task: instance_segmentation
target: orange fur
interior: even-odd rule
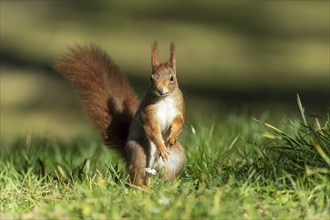
[[[156,146],[159,153],[159,156],[166,160],[168,159],[168,151],[163,140],[160,128],[159,122],[155,119],[154,114],[155,110],[153,106],[151,105],[147,105],[143,110],[141,116],[141,118],[143,122],[143,126],[145,133],[148,138],[149,139],[154,142]]]
[[[153,166],[150,168],[160,169],[161,160],[164,162],[165,172],[161,177],[170,181],[174,179],[179,174],[183,167],[184,161],[184,152],[183,148],[177,139],[182,130],[184,122],[184,116],[185,106],[183,97],[178,85],[176,77],[176,70],[174,54],[174,45],[172,42],[170,49],[170,61],[166,63],[159,63],[157,51],[157,41],[152,45],[151,55],[152,73],[151,80],[151,84],[138,110],[135,118],[134,118],[126,146],[126,150],[133,152],[134,156],[131,155],[127,160],[130,173],[131,179],[138,185],[145,182],[148,178],[141,168],[137,169],[130,169],[130,167],[134,167],[135,158],[139,157],[139,153],[134,153],[134,148],[144,149],[147,156],[147,162],[144,166]],[[159,109],[160,105],[168,97],[170,97],[170,102],[174,102],[173,111],[176,115],[169,124],[163,131],[161,123],[168,122],[166,121],[172,118],[165,115],[163,120],[161,114],[163,109]],[[152,144],[154,144],[157,151],[156,156],[152,154]],[[171,109],[163,112],[171,111]],[[167,108],[166,106],[160,106]]]
[[[170,133],[167,139],[167,142],[169,145],[170,146],[174,145],[176,143],[177,139],[183,128],[183,118],[179,116],[177,116],[173,121],[171,125]]]
[[[151,57],[151,64],[153,69],[160,65],[160,63],[158,55],[158,45],[157,41],[155,41],[152,46]]]
[[[135,93],[127,80],[120,71],[118,67],[107,55],[104,51],[93,45],[89,47],[83,47],[76,45],[75,47],[71,47],[68,52],[61,57],[55,67],[60,72],[69,80],[80,97],[81,101],[93,123],[100,133],[105,143],[115,148],[121,153],[123,153],[126,140],[127,139],[130,125],[139,106],[139,102]]]
[[[170,44],[170,65],[172,69],[174,69],[175,72],[176,70],[175,71],[176,66],[176,63],[174,55],[175,51],[175,46],[173,42]]]
[[[59,61],[55,68],[64,75],[71,83],[80,96],[82,103],[95,126],[98,130],[106,144],[116,148],[125,158],[131,180],[135,185],[144,186],[149,184],[149,178],[145,169],[151,166],[160,171],[161,165],[165,168],[160,178],[170,181],[174,180],[184,166],[184,149],[177,139],[183,128],[185,106],[183,97],[178,85],[176,74],[176,66],[174,54],[175,48],[172,42],[170,48],[170,60],[165,63],[161,63],[158,56],[157,42],[155,41],[152,46],[151,51],[152,81],[143,100],[140,105],[133,90],[127,80],[106,53],[95,46],[85,47],[78,46],[72,47]]]

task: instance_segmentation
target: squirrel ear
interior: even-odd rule
[[[158,49],[157,45],[158,45],[157,41],[154,41],[153,46],[152,44],[151,55],[151,63],[152,69],[156,69],[155,68],[160,65],[160,63],[158,55]]]
[[[176,63],[174,55],[175,51],[175,46],[173,42],[171,42],[170,47],[170,66],[175,72],[176,68]]]

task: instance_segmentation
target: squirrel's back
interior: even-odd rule
[[[59,59],[56,69],[64,75],[71,83],[78,93],[83,105],[92,121],[101,134],[103,139],[106,144],[116,147],[123,153],[125,144],[131,123],[139,106],[139,102],[134,91],[127,80],[117,67],[104,51],[93,45],[88,47],[83,47],[76,45],[75,47],[71,47],[68,52]]]

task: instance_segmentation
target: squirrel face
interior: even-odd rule
[[[175,48],[174,43],[171,43],[170,48],[170,59],[168,62],[164,63],[160,63],[158,56],[158,54],[157,41],[155,41],[152,46],[151,53],[151,57],[152,75],[150,79],[151,79],[151,86],[153,93],[159,97],[164,97],[169,95],[173,93],[173,92],[178,86],[176,75],[176,65],[174,55]]]
[[[170,95],[177,87],[177,82],[176,75],[174,71],[169,65],[169,63],[165,63],[167,64],[162,64],[155,69],[152,73],[150,80],[151,80],[151,84],[152,90],[154,94],[160,97],[164,97]]]

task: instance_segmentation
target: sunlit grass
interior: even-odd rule
[[[275,108],[260,107],[266,113],[259,115],[250,115],[248,109],[242,113],[233,112],[222,115],[219,109],[227,107],[207,99],[207,95],[195,97],[187,92],[187,124],[180,138],[186,150],[186,167],[175,183],[165,183],[153,178],[151,187],[143,190],[130,186],[123,159],[104,146],[88,121],[70,87],[54,77],[53,72],[40,70],[55,65],[57,57],[72,43],[95,43],[108,51],[125,73],[147,79],[150,72],[150,43],[155,39],[159,40],[161,60],[168,59],[168,42],[175,41],[177,45],[178,76],[181,84],[217,91],[227,87],[238,91],[251,91],[256,88],[274,89],[274,93],[287,89],[319,88],[328,91],[329,56],[328,25],[328,3],[313,3],[274,2],[249,5],[250,10],[242,10],[242,6],[216,3],[195,6],[196,12],[190,18],[180,17],[182,8],[175,2],[163,2],[163,13],[169,10],[164,19],[158,18],[160,11],[151,3],[145,3],[144,7],[126,7],[125,2],[98,8],[97,13],[90,13],[96,8],[90,8],[86,11],[71,11],[77,7],[58,7],[66,2],[52,1],[17,2],[1,1],[1,51],[5,58],[12,56],[13,62],[1,63],[0,150],[0,219],[7,219],[155,219],[199,219],[203,218],[230,219],[328,219],[330,206],[329,192],[330,124],[329,115],[311,117],[306,114],[299,98],[296,117],[273,116]]]
[[[181,176],[173,183],[165,183],[153,177],[151,187],[142,190],[128,184],[128,177],[123,160],[96,140],[93,134],[69,141],[62,141],[57,138],[46,138],[33,135],[18,139],[10,144],[2,144],[0,159],[0,212],[3,219],[19,218],[28,219],[50,218],[54,219],[91,218],[99,219],[138,218],[188,219],[195,218],[258,219],[262,218],[293,219],[299,218],[316,219],[328,218],[330,202],[329,192],[330,188],[329,158],[330,134],[329,118],[319,119],[317,126],[306,117],[307,127],[303,120],[285,118],[276,124],[260,123],[244,115],[240,116],[232,115],[224,121],[203,122],[197,120],[192,124],[187,125],[180,140],[185,146],[187,159],[185,168]],[[258,119],[263,121],[267,120],[267,115]]]

